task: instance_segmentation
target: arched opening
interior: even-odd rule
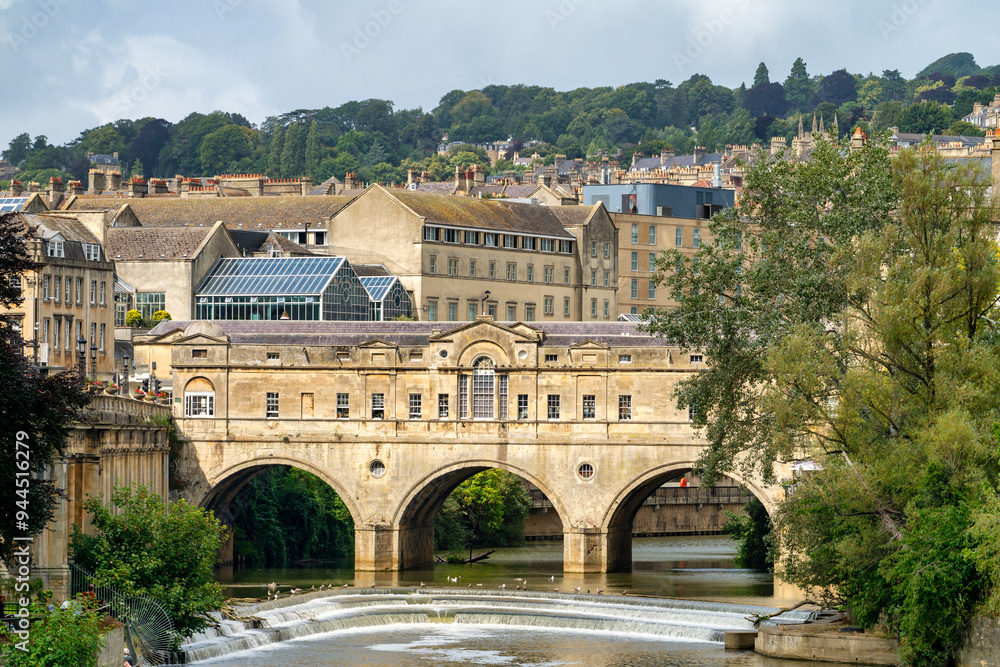
[[[483,497],[498,495],[507,499],[502,502],[516,502],[525,503],[523,520],[526,524],[534,505],[545,506],[555,517],[548,520],[557,522],[560,536],[565,514],[559,502],[534,475],[503,462],[485,461],[467,461],[442,468],[424,478],[408,493],[400,507],[394,522],[399,528],[399,569],[403,570],[435,562],[435,546],[454,552],[456,545],[464,540],[455,540],[453,535],[438,535],[435,540],[435,528],[447,530],[470,530],[475,533],[478,527],[467,523],[463,525],[452,514],[463,511],[462,500],[453,496],[457,490],[467,496],[473,513],[477,510],[476,505]],[[464,548],[488,550],[492,544],[480,540],[491,530],[480,530],[464,542]],[[493,536],[501,539],[511,536],[508,525],[492,532]],[[490,471],[504,472],[508,475],[490,475]],[[480,492],[490,485],[496,487],[485,493]],[[446,521],[438,519],[444,509]],[[507,484],[509,493],[499,489]],[[519,496],[521,500],[510,500],[513,495]],[[474,488],[463,488],[463,482]],[[516,537],[523,539],[523,532]]]
[[[713,487],[704,486],[694,470],[693,462],[684,462],[651,470],[633,480],[618,495],[603,523],[607,538],[606,568],[608,572],[625,570],[633,566],[633,537],[695,536],[700,535],[726,535],[724,528],[729,517],[727,513],[741,514],[749,502],[755,498],[759,499],[768,513],[772,510],[771,500],[763,489],[734,475],[725,477]],[[721,544],[729,543],[722,539]]]
[[[211,511],[227,527],[219,556],[220,564],[253,567],[327,566],[353,570],[355,508],[336,482],[311,466],[296,461],[269,458],[267,462],[251,461],[226,471],[200,504]]]

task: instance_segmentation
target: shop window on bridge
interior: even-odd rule
[[[336,415],[337,419],[349,419],[350,415],[350,406],[349,393],[336,393]]]
[[[214,387],[211,382],[204,378],[192,378],[185,387],[184,398],[185,418],[213,418],[215,414],[215,394]]]
[[[384,419],[385,413],[385,400],[384,393],[373,393],[371,396],[371,419]]]

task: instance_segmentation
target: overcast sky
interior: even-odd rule
[[[773,80],[783,81],[796,57],[804,58],[810,74],[827,74],[840,67],[857,74],[898,68],[907,79],[938,57],[957,51],[971,51],[981,67],[1000,63],[1000,43],[990,32],[1000,21],[1000,4],[992,0],[970,0],[959,5],[941,0],[842,0],[820,4],[798,0],[614,0],[503,0],[494,2],[441,0],[172,0],[152,3],[129,0],[0,0],[0,79],[4,82],[0,108],[0,148],[18,133],[44,134],[57,145],[73,139],[83,130],[119,118],[162,117],[174,123],[193,111],[221,110],[242,113],[254,123],[289,110],[337,105],[353,99],[380,98],[394,100],[396,107],[433,109],[446,92],[495,84],[539,84],[562,90],[665,79],[677,84],[697,72],[731,88],[752,80],[758,62],[766,62]]]

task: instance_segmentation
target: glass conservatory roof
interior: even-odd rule
[[[359,278],[368,293],[370,300],[378,302],[383,300],[395,281],[397,280],[396,276],[364,276]]]
[[[276,295],[319,295],[345,263],[344,257],[291,257],[287,258],[220,258],[196,290],[197,296]]]
[[[5,197],[0,199],[0,212],[19,211],[27,201],[29,197]]]

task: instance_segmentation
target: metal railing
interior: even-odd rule
[[[643,505],[677,505],[700,504],[748,504],[754,496],[747,490],[737,486],[719,487],[689,487],[662,487],[657,489],[644,501]],[[548,508],[553,506],[540,490],[530,488],[529,493],[533,509]]]
[[[110,586],[93,586],[94,575],[88,572],[74,563],[69,562],[70,574],[70,598],[82,593],[92,593],[101,604],[101,608],[106,610],[108,614],[120,622],[124,622],[126,613],[125,596],[118,590]]]

